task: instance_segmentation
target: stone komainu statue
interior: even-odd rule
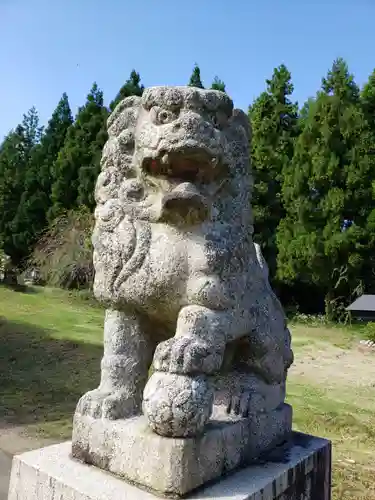
[[[93,236],[95,276],[94,295],[107,306],[104,328],[104,354],[101,365],[101,380],[98,388],[85,394],[78,403],[77,413],[95,418],[120,419],[140,414],[143,409],[153,430],[165,436],[191,436],[202,430],[214,407],[225,407],[227,412],[246,417],[256,413],[272,411],[284,402],[286,373],[293,360],[289,332],[281,305],[270,288],[266,268],[252,240],[251,177],[249,166],[250,127],[247,116],[241,111],[233,109],[232,100],[224,93],[187,87],[154,87],[146,90],[142,97],[127,97],[116,108],[108,120],[108,140],[103,151],[100,174],[96,186],[96,224]],[[155,372],[148,381],[150,365]]]

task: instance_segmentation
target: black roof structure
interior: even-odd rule
[[[375,313],[375,295],[368,294],[364,294],[358,298],[350,305],[346,308],[346,310],[351,311],[361,311],[365,312],[366,311]]]

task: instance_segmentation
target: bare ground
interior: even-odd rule
[[[7,455],[11,456],[42,447],[52,444],[54,444],[58,441],[55,439],[47,438],[34,435],[29,433],[26,426],[15,426],[4,422],[0,422],[0,450],[4,452]]]
[[[296,377],[301,376],[315,383],[327,386],[337,387],[338,383],[341,386],[369,388],[375,387],[375,352],[370,349],[362,350],[355,344],[349,350],[334,346],[324,342],[316,342],[313,346],[304,348],[296,357],[295,363],[291,368],[289,373],[291,377]]]
[[[326,437],[333,442],[333,500],[375,500],[375,427],[374,423],[375,405],[375,351],[360,347],[358,338],[351,336],[344,330],[332,328],[314,328],[297,325],[295,329],[295,362],[290,370],[288,380],[288,398],[294,409],[294,427],[301,431]]]

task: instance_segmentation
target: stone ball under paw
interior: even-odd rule
[[[143,400],[143,411],[148,420],[149,425],[153,431],[162,436],[171,437],[187,437],[194,436],[202,432],[212,413],[214,394],[205,376],[192,377],[184,375],[159,372],[155,372],[149,379],[144,391]]]

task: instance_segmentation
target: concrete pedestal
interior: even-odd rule
[[[294,432],[288,449],[276,449],[265,462],[239,470],[213,484],[197,490],[185,498],[200,500],[206,499],[237,500],[331,500],[331,444],[326,440]],[[155,500],[159,497],[147,491],[143,490],[93,466],[86,465],[71,458],[71,443],[67,442],[30,452],[14,457],[12,469],[8,500]],[[143,465],[147,469],[148,463]]]

